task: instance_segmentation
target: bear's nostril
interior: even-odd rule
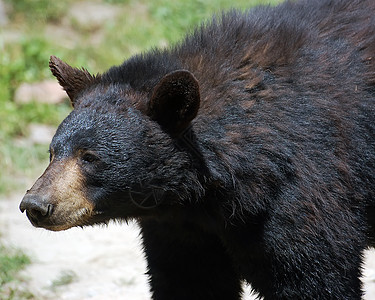
[[[22,213],[23,212],[26,211],[28,215],[34,219],[39,219],[43,217],[46,217],[51,215],[53,210],[53,205],[47,202],[43,197],[36,195],[25,195],[20,205],[20,209]]]
[[[45,216],[50,216],[52,214],[53,210],[53,205],[52,204],[48,204],[47,207],[47,211]]]

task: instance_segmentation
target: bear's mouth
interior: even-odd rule
[[[48,217],[37,215],[33,212],[26,210],[26,215],[31,223],[34,227],[43,228],[52,231],[60,231],[69,229],[73,227],[81,227],[105,222],[105,211],[94,211],[90,212],[86,209],[80,209],[72,214],[68,219],[60,218],[56,215],[52,215]]]

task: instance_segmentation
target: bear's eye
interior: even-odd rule
[[[83,162],[92,163],[99,160],[98,156],[93,153],[89,152],[84,152],[81,158]]]

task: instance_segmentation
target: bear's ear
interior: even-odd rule
[[[173,135],[177,135],[185,129],[196,116],[200,105],[200,95],[198,82],[191,72],[184,70],[178,70],[164,76],[156,86],[148,104],[148,112],[150,117],[161,125],[168,132]]]
[[[95,76],[90,74],[86,69],[82,68],[83,69],[74,68],[64,62],[55,56],[51,56],[50,59],[49,66],[52,73],[58,80],[59,84],[61,85],[68,95],[74,108],[78,95],[87,88],[92,85],[100,79],[100,75]]]

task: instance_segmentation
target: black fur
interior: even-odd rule
[[[86,75],[76,91],[58,61],[51,60],[60,82],[74,97],[74,110],[59,128],[51,144],[51,150],[57,160],[79,156],[78,148],[93,151],[97,159],[82,165],[86,195],[101,213],[86,224],[105,222],[111,219],[135,219],[140,223],[144,248],[148,264],[151,288],[154,300],[195,299],[241,299],[241,280],[246,280],[264,299],[360,299],[362,295],[360,277],[364,249],[374,242],[375,167],[375,2],[371,0],[307,0],[296,2],[287,2],[275,7],[259,7],[244,13],[232,11],[197,29],[179,44],[169,50],[156,50],[134,57],[96,77]]]

